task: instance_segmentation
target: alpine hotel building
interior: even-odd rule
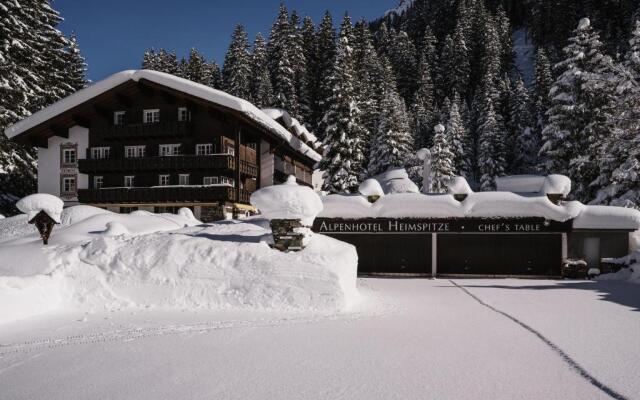
[[[250,209],[249,196],[255,189],[284,181],[288,175],[295,175],[299,184],[312,185],[313,165],[320,160],[320,143],[296,121],[280,110],[260,110],[246,101],[217,90],[170,75],[153,71],[122,71],[70,96],[10,127],[5,132],[9,138],[21,143],[38,147],[38,192],[59,196],[69,205],[77,203],[89,204],[118,212],[128,212],[139,209],[154,212],[172,212],[181,207],[190,207],[202,221],[211,221]]]

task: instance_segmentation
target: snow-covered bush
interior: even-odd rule
[[[455,176],[448,180],[446,184],[448,193],[454,195],[467,195],[473,193],[473,191],[464,177],[459,176]]]
[[[178,215],[183,217],[184,218],[192,220],[197,220],[194,215],[190,208],[184,207],[183,207],[178,210]]]
[[[572,184],[570,178],[564,175],[557,174],[547,175],[544,180],[542,185],[541,192],[543,194],[560,194],[564,197],[568,196],[571,191]]]
[[[300,220],[304,225],[311,226],[317,214],[321,212],[323,208],[323,204],[318,195],[309,187],[298,185],[294,176],[289,176],[286,182],[280,185],[268,186],[257,191],[252,194],[250,200],[251,204],[259,210],[264,217],[270,220],[279,219]]]
[[[57,197],[49,194],[39,193],[27,196],[23,198],[16,203],[16,207],[22,212],[28,215],[28,219],[31,220],[38,214],[43,211],[57,223],[61,223],[61,216],[64,205],[63,201]]]
[[[369,178],[360,184],[358,191],[362,195],[372,199],[376,199],[384,195],[384,191],[377,179]]]

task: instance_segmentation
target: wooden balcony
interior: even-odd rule
[[[250,192],[244,190],[240,190],[238,199],[236,188],[228,186],[169,186],[167,187],[114,188],[90,189],[82,189],[78,190],[78,198],[81,203],[92,204],[134,204],[175,203],[190,203],[207,202],[228,201],[244,203],[249,203]]]
[[[176,137],[182,137],[191,135],[193,131],[193,126],[191,122],[183,121],[169,121],[171,122],[147,123],[140,123],[110,126],[106,130],[102,136],[106,139],[112,139],[116,140],[127,139],[144,139],[153,138]]]
[[[236,159],[231,155],[222,154],[218,155],[201,156],[191,155],[183,155],[159,157],[126,158],[118,159],[79,159],[79,172],[89,174],[115,172],[140,171],[158,171],[181,170],[208,169],[220,169],[235,170],[236,164]]]

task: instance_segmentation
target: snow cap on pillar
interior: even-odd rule
[[[41,212],[43,212],[49,216],[53,220],[57,223],[60,223],[62,211],[65,203],[58,197],[44,193],[36,193],[23,198],[16,203],[16,207],[22,212],[28,215],[28,220],[30,221],[34,218]]]
[[[578,26],[578,30],[582,30],[587,29],[589,28],[591,23],[589,18],[582,18],[579,22]]]
[[[310,187],[298,185],[294,176],[289,176],[286,182],[282,184],[265,187],[253,193],[250,199],[251,204],[259,210],[265,218],[270,220],[277,219],[294,219],[299,220],[305,225],[310,226],[315,218],[323,209],[323,204],[317,193],[313,191]]]

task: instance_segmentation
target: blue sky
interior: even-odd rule
[[[258,32],[268,35],[271,25],[276,17],[280,0],[181,0],[54,0],[53,5],[66,20],[59,27],[66,34],[76,32],[80,46],[89,66],[88,75],[91,80],[96,81],[116,72],[126,69],[138,68],[145,49],[151,47],[175,50],[179,56],[186,54],[190,47],[196,47],[210,59],[214,59],[221,64],[234,26],[238,23],[244,24],[252,38]],[[387,10],[396,6],[398,0],[283,0],[289,10],[296,9],[301,16],[310,15],[317,24],[327,8],[332,14],[337,27],[344,12],[348,11],[354,20],[362,18],[373,19],[381,15]]]

